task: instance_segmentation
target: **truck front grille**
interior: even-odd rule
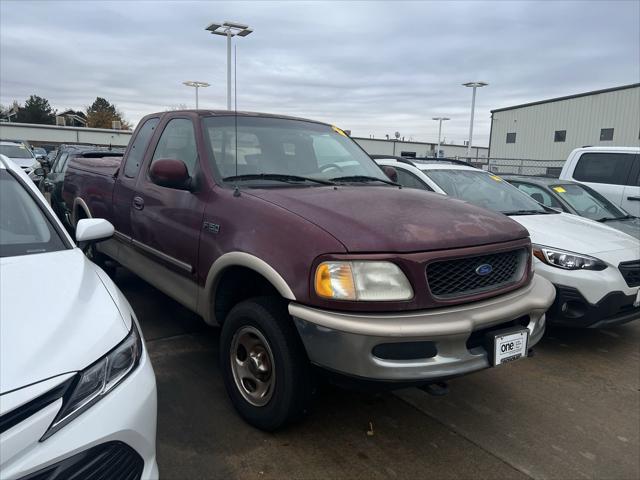
[[[525,267],[527,263],[527,249],[520,249],[492,254],[439,261],[431,263],[426,267],[427,282],[434,297],[444,299],[456,298],[499,289],[508,285],[516,283],[521,280],[525,272]]]
[[[619,269],[628,286],[633,287],[640,286],[640,260],[634,260],[636,261],[623,262],[619,264]]]

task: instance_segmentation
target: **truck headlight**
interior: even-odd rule
[[[45,440],[105,396],[127,377],[138,365],[142,352],[142,341],[134,321],[132,319],[132,327],[130,332],[124,340],[108,353],[90,366],[77,374],[75,379],[63,396],[63,404],[55,419],[40,440]]]
[[[533,255],[541,261],[549,265],[563,269],[570,270],[603,270],[608,266],[597,258],[572,252],[534,244],[533,247]]]
[[[320,264],[316,269],[314,285],[317,295],[324,298],[339,300],[366,301],[394,301],[407,300],[413,298],[413,291],[407,278],[396,264],[386,261],[328,261]]]

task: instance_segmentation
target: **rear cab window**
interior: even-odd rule
[[[123,172],[124,176],[128,178],[135,178],[137,175],[144,157],[145,152],[159,122],[159,118],[155,117],[147,120],[139,130],[132,144],[127,156]]]

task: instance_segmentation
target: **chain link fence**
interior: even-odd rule
[[[564,160],[544,160],[522,159],[492,158],[472,158],[468,161],[474,166],[498,174],[511,174],[533,176],[546,176],[558,178],[565,162]],[[462,157],[461,160],[467,160]]]

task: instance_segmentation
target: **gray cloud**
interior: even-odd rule
[[[462,2],[180,2],[22,1],[0,0],[0,103],[9,104],[14,98],[22,102],[31,93],[47,97],[56,109],[86,107],[98,94],[111,100],[134,122],[146,114],[180,104],[193,105],[193,90],[181,85],[185,79],[209,81],[213,86],[201,91],[201,107],[226,108],[225,40],[203,31],[209,21],[230,19],[250,24],[256,33],[238,40],[238,109],[277,112],[320,119],[352,130],[355,135],[383,137],[396,131],[418,140],[435,140],[438,125],[430,117],[445,114],[453,119],[444,126],[447,139],[462,142],[467,136],[471,91],[459,85],[468,80],[485,80],[491,84],[478,92],[474,143],[487,145],[492,108],[640,81],[640,3],[636,1],[529,2],[525,1]]]

